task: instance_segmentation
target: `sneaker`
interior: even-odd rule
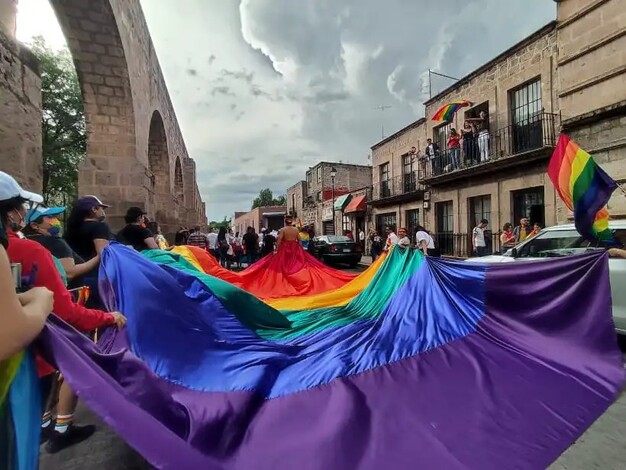
[[[55,424],[54,419],[48,426],[41,428],[40,437],[40,444],[42,444],[48,441],[54,432]]]
[[[96,429],[94,425],[79,426],[72,423],[64,433],[60,433],[56,431],[52,433],[46,445],[46,451],[51,454],[56,453],[66,448],[81,442],[87,439],[93,435]]]

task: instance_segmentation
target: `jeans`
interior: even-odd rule
[[[454,147],[456,148],[451,148],[449,152],[450,158],[450,162],[452,166],[452,169],[459,169],[460,165],[460,158],[459,160],[460,148],[458,147]]]
[[[480,162],[484,162],[489,160],[489,134],[487,131],[483,131],[478,135],[479,158]]]
[[[485,245],[485,247],[476,247],[476,255],[479,257],[488,256],[488,249]]]

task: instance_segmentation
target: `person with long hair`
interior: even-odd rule
[[[95,196],[90,195],[78,199],[73,205],[67,220],[64,238],[72,249],[84,260],[88,261],[100,254],[103,249],[107,247],[113,237],[110,229],[105,221],[106,217],[105,210],[110,207]],[[85,285],[89,286],[91,293],[86,305],[92,308],[102,308],[103,304],[99,294],[98,285],[98,265],[93,270],[85,274],[83,281]]]
[[[515,235],[513,231],[513,227],[511,223],[504,223],[503,230],[500,236],[501,253],[504,253],[516,245],[516,239]]]
[[[221,265],[230,269],[230,260],[228,254],[230,247],[230,241],[227,235],[227,231],[225,227],[220,227],[218,232],[217,239],[217,249],[219,256],[219,260]]]
[[[115,325],[120,329],[126,322],[126,318],[119,312],[107,312],[100,310],[86,308],[74,302],[64,283],[50,252],[37,242],[24,238],[20,232],[26,220],[25,193],[13,178],[4,173],[0,175],[0,186],[12,187],[19,192],[17,196],[4,199],[0,198],[0,218],[5,226],[12,227],[7,233],[9,241],[8,255],[11,262],[20,264],[24,275],[32,278],[33,287],[47,287],[53,294],[53,310],[56,315],[75,328],[84,332],[88,332],[98,328]],[[77,403],[75,395],[71,392],[60,398],[57,408],[57,420],[53,426],[51,417],[44,417],[42,424],[42,435],[50,440],[47,445],[49,452],[54,452],[88,438],[94,431],[94,426],[73,426],[73,413]],[[43,412],[56,378],[55,369],[39,357],[37,363],[44,400],[41,411]]]

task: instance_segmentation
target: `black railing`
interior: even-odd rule
[[[371,197],[368,193],[368,200],[373,201],[395,197],[405,195],[413,194],[420,191],[424,191],[424,185],[418,181],[422,178],[418,171],[413,171],[413,172],[397,176],[385,181],[378,182],[371,187]]]
[[[497,130],[493,132],[484,131],[476,135],[461,140],[459,147],[452,149],[447,148],[448,135],[442,136],[440,144],[441,147],[437,155],[429,157],[423,155],[420,161],[420,176],[424,178],[430,178],[473,167],[486,164],[492,161],[514,156],[541,149],[556,146],[557,134],[556,126],[557,114],[541,113],[522,121]]]
[[[476,255],[473,250],[472,237],[472,233],[438,233],[433,235],[434,242],[436,247],[442,256],[446,256],[462,258],[468,258]],[[487,231],[485,234],[486,247],[484,251],[487,254],[501,254],[500,234]]]

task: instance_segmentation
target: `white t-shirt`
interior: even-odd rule
[[[393,246],[398,244],[399,240],[398,236],[393,232],[391,232],[388,236],[387,238],[386,247],[388,249]]]
[[[422,247],[421,246],[422,241],[426,241],[427,247],[427,249],[435,249],[434,241],[433,239],[427,232],[423,231],[417,231],[415,237],[418,248]]]
[[[212,232],[207,235],[207,237],[208,241],[210,250],[214,250],[217,249],[217,240],[218,236],[216,232]]]
[[[405,236],[398,241],[398,245],[405,248],[410,246],[411,243],[409,238],[406,236]]]
[[[479,227],[475,227],[473,230],[474,246],[478,248],[485,247],[486,247],[485,239],[484,234],[484,229]]]

